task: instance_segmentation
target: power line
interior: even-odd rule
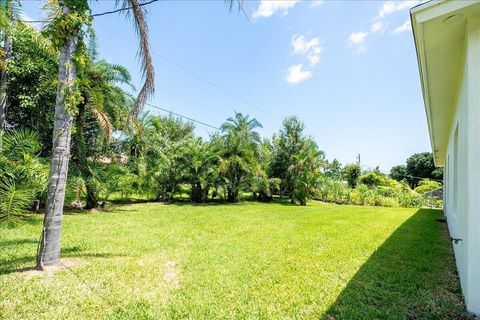
[[[116,13],[133,9],[133,7],[129,6],[131,7],[126,7],[104,12],[92,14],[92,17],[95,17],[107,15]],[[19,19],[19,21],[26,23],[42,23],[49,22],[54,21],[50,19],[40,20],[25,20]],[[161,0],[152,0],[142,3],[138,5],[141,7],[160,1]]]
[[[220,128],[206,123],[192,118],[187,116],[185,116],[167,109],[160,107],[154,105],[149,103],[147,103],[145,104],[153,108],[163,111],[181,118],[186,119],[192,122],[200,124],[204,126],[209,127],[216,130],[221,130]]]
[[[198,79],[208,84],[218,90],[256,109],[281,121],[284,120],[279,116],[266,110],[254,103],[217,84],[210,80],[200,75],[188,68],[172,60],[153,51],[152,52],[153,54],[169,64]],[[334,143],[322,137],[316,137],[317,139],[325,142],[335,148],[351,152],[358,153],[358,151],[342,146],[337,143]],[[93,17],[106,15],[132,9],[132,7],[126,7],[100,13],[92,14]],[[101,25],[120,36],[126,39],[134,40],[130,38],[103,24]],[[198,121],[185,116],[181,116],[186,119],[217,129],[218,128]],[[160,0],[151,0],[138,5],[145,6]],[[50,20],[44,20],[42,21],[23,21],[26,22],[47,22]],[[266,132],[262,127],[262,131],[271,134],[270,132]],[[167,109],[166,112],[170,112]]]
[[[103,12],[102,13],[92,14],[93,17],[96,17],[111,14],[119,12],[133,9],[133,7],[129,6],[131,7],[120,8],[115,10]],[[149,0],[151,1],[144,2],[139,4],[140,7],[148,5],[158,1],[161,1],[159,0]]]
[[[249,101],[227,89],[226,89],[207,79],[199,75],[186,67],[179,64],[159,54],[156,54],[159,58],[181,70],[202,81],[206,83],[220,91],[256,109],[281,121],[283,121],[281,117],[262,108],[252,102]]]
[[[443,183],[443,180],[433,179],[423,177],[411,176],[413,175],[397,174],[400,176],[406,178],[410,178],[418,180],[430,179],[429,180]],[[364,165],[360,166],[369,170],[376,170],[376,168],[370,166]],[[381,173],[386,175],[390,175],[390,173],[388,173],[385,171],[377,170]]]

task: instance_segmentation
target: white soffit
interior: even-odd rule
[[[480,0],[473,1],[430,1],[410,9],[412,26],[414,34],[423,93],[428,122],[431,143],[436,165],[443,166],[453,117],[454,117],[461,74],[463,67],[465,30],[467,18],[480,14]]]

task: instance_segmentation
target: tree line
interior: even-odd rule
[[[167,202],[185,200],[196,202],[218,201],[237,202],[244,198],[271,202],[275,197],[304,205],[311,199],[347,204],[402,206],[417,206],[426,204],[425,193],[439,187],[438,183],[420,178],[432,178],[424,167],[427,162],[423,156],[401,168],[392,169],[391,177],[377,170],[365,171],[357,164],[342,165],[336,160],[329,162],[312,137],[306,135],[303,122],[296,116],[287,117],[278,132],[268,138],[262,138],[258,132],[262,125],[248,115],[236,112],[215,132],[206,139],[195,136],[193,124],[171,116],[155,116],[142,111],[142,107],[153,92],[154,71],[149,51],[147,26],[141,1],[131,0],[118,2],[132,15],[139,36],[141,61],[145,82],[138,91],[133,85],[129,71],[122,66],[113,64],[99,57],[91,23],[92,17],[87,0],[53,1],[49,4],[53,13],[51,21],[41,33],[20,21],[16,1],[6,0],[0,8],[0,35],[2,39],[0,54],[0,74],[2,81],[0,88],[0,221],[10,223],[20,220],[28,208],[46,208],[37,267],[58,262],[61,220],[64,204],[88,209],[97,208],[109,201],[138,198]]]

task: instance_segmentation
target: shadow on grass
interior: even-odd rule
[[[36,250],[38,241],[35,241],[27,239],[20,239],[25,241],[17,242],[17,245],[29,245],[29,255],[25,255],[14,258],[7,261],[0,261],[0,275],[1,275],[31,270],[34,268],[36,260]],[[95,253],[85,252],[81,247],[75,246],[62,248],[61,253],[61,259],[70,258],[103,258],[122,257],[126,257],[127,255],[117,253],[105,252],[93,252]],[[0,246],[4,248],[5,241],[0,241]],[[12,240],[10,245],[14,245]]]
[[[330,319],[473,319],[470,315],[466,312],[456,272],[454,259],[445,224],[440,223],[436,220],[442,217],[441,211],[437,210],[420,209],[410,218],[406,221],[379,247],[358,271],[325,314],[323,318]]]

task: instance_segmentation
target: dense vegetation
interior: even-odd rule
[[[257,120],[241,113],[236,113],[207,139],[195,136],[193,124],[170,116],[154,116],[146,112],[132,119],[131,114],[136,102],[129,72],[120,65],[113,65],[98,57],[93,36],[85,47],[84,56],[76,85],[80,94],[72,124],[71,157],[66,193],[67,205],[90,209],[99,207],[113,200],[140,199],[170,202],[189,200],[195,202],[220,201],[237,202],[241,199],[268,201],[278,197],[304,205],[311,199],[342,204],[415,207],[431,205],[430,192],[440,188],[441,171],[434,167],[432,155],[428,153],[416,154],[407,160],[407,165],[394,167],[389,176],[377,170],[365,170],[357,164],[342,165],[338,160],[328,161],[313,139],[305,134],[304,124],[296,116],[286,117],[279,131],[270,138],[260,136],[257,130],[261,125]],[[48,160],[51,156],[54,112],[59,61],[59,49],[52,44],[55,40],[21,23],[16,23],[8,29],[13,38],[11,56],[3,65],[8,76],[6,122],[5,130],[0,137],[0,197],[5,200],[1,202],[0,217],[1,221],[16,221],[27,208],[45,206],[48,175]]]

